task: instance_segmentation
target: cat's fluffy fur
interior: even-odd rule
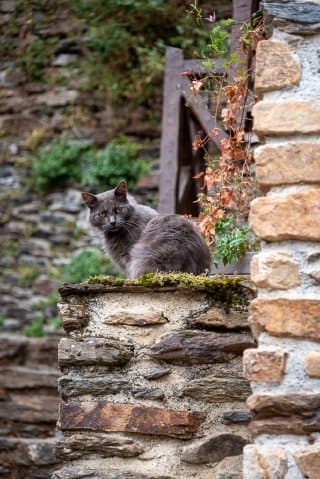
[[[90,210],[90,222],[103,233],[105,250],[114,263],[124,271],[129,278],[136,278],[145,273],[152,272],[188,272],[196,274],[200,274],[210,267],[210,255],[209,250],[197,228],[191,221],[176,215],[167,215],[161,216],[152,208],[138,204],[132,196],[128,194],[126,182],[122,180],[116,188],[97,195],[83,192],[82,196]]]

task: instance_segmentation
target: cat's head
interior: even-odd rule
[[[82,193],[82,197],[90,210],[90,223],[105,232],[110,232],[119,230],[125,228],[128,219],[132,211],[132,207],[128,200],[127,183],[123,180],[119,182],[116,188],[97,195],[91,193],[85,192]]]

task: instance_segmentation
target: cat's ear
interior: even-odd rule
[[[97,204],[98,200],[96,196],[88,192],[83,192],[82,195],[82,197],[85,202],[89,208],[92,208]]]
[[[122,180],[121,180],[115,189],[114,193],[117,198],[126,201],[127,199],[127,186],[126,181]]]

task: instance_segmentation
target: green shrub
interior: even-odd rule
[[[82,183],[92,186],[100,190],[105,190],[115,187],[121,179],[126,179],[129,189],[133,189],[141,174],[149,172],[149,168],[146,160],[137,160],[137,155],[140,148],[139,144],[128,139],[125,136],[121,135],[109,143],[103,151],[93,153],[88,162],[88,168],[84,170]]]
[[[222,261],[224,265],[229,264],[234,261],[238,261],[247,251],[256,251],[259,247],[259,242],[258,240],[246,224],[239,224],[234,215],[227,215],[227,216],[218,220],[215,225],[215,230],[216,242],[212,257],[213,261],[216,265],[221,261]]]
[[[54,140],[49,148],[40,148],[33,156],[31,160],[32,170],[30,184],[33,189],[40,193],[44,193],[53,188],[62,188],[70,184],[79,183],[82,187],[91,186],[97,191],[104,191],[109,188],[113,188],[122,179],[126,179],[130,188],[133,189],[141,174],[149,171],[147,161],[136,158],[141,147],[138,143],[122,135],[115,138],[101,151],[96,150],[94,146],[88,142],[76,143],[69,142],[65,137],[59,140]]]
[[[72,0],[70,4],[76,16],[84,20],[85,30],[83,41],[86,47],[84,64],[89,75],[89,81],[86,88],[104,95],[111,92],[113,100],[143,104],[151,98],[155,88],[161,84],[164,59],[165,45],[169,45],[183,48],[187,56],[193,56],[204,47],[207,35],[197,24],[193,16],[184,14],[191,2],[186,0],[180,2],[161,0],[94,0],[90,2],[86,0]]]
[[[20,274],[19,282],[22,287],[30,287],[33,283],[35,279],[39,276],[40,272],[38,267],[26,264],[19,264],[17,269],[19,274]]]
[[[63,187],[71,182],[76,183],[81,181],[82,172],[81,167],[81,158],[84,152],[89,149],[88,143],[77,143],[71,144],[65,137],[60,140],[54,140],[49,148],[40,148],[32,158],[31,186],[40,193],[44,193],[54,187]]]
[[[29,337],[41,337],[45,335],[44,325],[45,321],[44,317],[40,315],[37,315],[29,324],[25,325],[23,329],[22,330],[22,334]]]
[[[107,259],[105,255],[97,250],[92,248],[87,248],[75,253],[72,257],[70,264],[63,267],[62,271],[64,278],[67,282],[74,283],[78,283],[83,281],[88,278],[88,276],[99,274],[108,274],[112,273],[112,266],[111,262]]]

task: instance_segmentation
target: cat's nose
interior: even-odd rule
[[[113,215],[109,217],[109,222],[111,226],[114,226],[116,224],[116,220],[115,215],[114,217]]]

